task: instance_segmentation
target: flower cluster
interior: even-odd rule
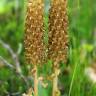
[[[27,15],[25,25],[25,40],[24,38],[25,42],[24,40],[25,46],[25,56],[27,60],[28,63],[30,64],[34,64],[38,65],[36,64],[41,64],[42,60],[43,62],[44,56],[44,47],[43,40],[44,32],[43,25],[44,27],[43,23],[44,25],[43,21],[44,5],[44,4],[43,0],[29,0],[27,8]]]
[[[68,23],[67,8],[67,0],[52,0],[51,5],[51,7],[49,11],[50,12],[49,15],[49,39],[48,54],[48,58],[52,60],[55,66],[59,66],[58,65],[61,61],[66,62],[68,49],[68,33],[67,35],[68,27]]]

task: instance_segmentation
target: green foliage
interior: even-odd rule
[[[96,84],[93,84],[85,74],[85,69],[89,66],[90,66],[96,56],[96,7],[96,0],[69,0],[68,5],[69,26],[69,37],[70,41],[69,48],[68,61],[67,65],[63,64],[61,64],[61,73],[59,77],[59,85],[61,93],[61,96],[96,96]],[[20,43],[23,45],[24,29],[25,10],[24,5],[24,0],[0,0],[0,38],[5,42],[9,44],[14,51],[15,52],[17,52],[18,47]],[[16,72],[16,71],[10,69],[5,66],[1,66],[1,62],[2,63],[0,60],[0,96],[5,96],[8,94],[19,92],[18,95],[14,95],[17,96],[21,96],[21,94],[25,93],[28,89],[29,88]],[[39,75],[41,75],[47,77],[51,74],[52,65],[50,61],[49,61],[43,66],[42,70],[40,66],[39,71]],[[30,66],[26,65],[24,57],[24,48],[22,48],[22,51],[19,57],[20,62],[23,73],[26,77],[28,75],[28,71],[30,68]],[[39,96],[51,96],[52,86],[52,82],[46,81],[47,82],[48,82],[48,88],[43,88],[39,83]],[[49,6],[49,0],[46,0],[45,4],[46,4],[45,16],[44,20],[46,33],[45,31],[45,41],[47,47],[48,39],[47,35],[48,33],[48,14],[47,14]],[[0,45],[0,56],[5,57],[3,58],[14,65],[13,61],[9,53],[9,52]],[[33,85],[33,81],[29,80],[29,85]]]

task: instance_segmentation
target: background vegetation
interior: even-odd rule
[[[93,69],[92,70],[92,72],[96,70],[96,19],[96,0],[69,0],[68,2],[68,6],[69,26],[69,33],[68,31],[70,41],[69,48],[69,52],[68,61],[66,65],[62,64],[61,68],[61,72],[59,80],[59,87],[61,92],[61,96],[96,96],[96,86],[95,81],[96,83],[95,77],[91,81],[90,77],[91,71],[88,75],[89,70],[88,72],[85,71],[89,68]],[[22,0],[0,0],[0,96],[20,96],[28,90],[32,85],[33,87],[33,82],[32,78],[29,73],[30,67],[32,66],[26,64],[24,57],[23,39],[24,37],[24,22],[26,5],[26,1]],[[40,81],[39,88],[40,96],[51,96],[51,82],[45,80],[44,83],[48,82],[48,86],[49,87],[45,88],[41,86],[42,81]],[[43,70],[39,70],[40,75],[48,77],[50,74],[51,63],[50,62],[46,63],[42,69]],[[46,30],[47,28],[48,16],[49,0],[45,0],[46,5],[45,8],[45,18]]]

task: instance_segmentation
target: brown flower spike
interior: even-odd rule
[[[51,6],[49,16],[49,44],[48,49],[49,47],[48,55],[49,59],[51,59],[55,65],[56,67],[61,61],[66,62],[67,56],[68,48],[67,44],[68,46],[68,33],[67,35],[68,27],[68,21],[67,10],[66,6],[67,8],[67,0],[51,0]]]
[[[68,27],[68,23],[67,8],[67,0],[51,0],[51,6],[49,16],[49,39],[48,54],[48,58],[52,61],[54,66],[53,67],[54,71],[53,86],[52,96],[58,96],[58,93],[60,96],[60,91],[58,89],[58,77],[60,70],[59,71],[59,66],[60,62],[62,62],[66,63],[67,59],[68,45],[68,33],[67,35]]]
[[[44,5],[44,1],[42,0],[29,0],[28,2],[27,11],[27,15],[25,23],[25,42],[24,40],[25,44],[25,56],[28,63],[33,65],[34,67],[34,73],[32,73],[34,77],[34,96],[38,96],[38,72],[37,68],[38,70],[37,66],[38,64],[42,64],[42,62],[44,59],[45,54],[44,49],[43,38],[44,34],[43,27],[44,26],[43,23],[44,25],[43,21]]]
[[[44,34],[43,28],[44,24],[43,26],[43,16],[44,8],[44,4],[43,0],[29,0],[27,8],[27,15],[25,25],[25,56],[27,60],[28,63],[31,64],[35,65],[40,64],[42,63],[44,56],[44,51],[43,36],[44,35],[43,32]]]

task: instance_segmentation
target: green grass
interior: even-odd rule
[[[61,73],[59,77],[59,85],[61,92],[61,96],[96,96],[96,84],[92,83],[92,82],[85,74],[85,70],[87,67],[92,65],[92,63],[96,57],[96,36],[93,34],[96,34],[96,32],[94,31],[96,28],[96,19],[95,21],[96,15],[96,0],[69,0],[68,3],[68,7],[69,27],[69,32],[68,30],[69,38],[69,48],[68,61],[67,65],[63,64],[62,63],[61,69]],[[25,1],[21,0],[18,2],[20,3],[17,10],[18,14],[17,16],[14,12],[15,8],[13,0],[10,0],[10,3],[8,0],[1,0],[0,3],[1,4],[3,4],[2,6],[0,5],[0,38],[2,39],[12,47],[15,52],[16,52],[18,47],[18,43],[22,43],[23,45],[24,29],[23,27],[24,23],[24,19],[25,17],[21,14],[25,14],[24,11],[25,7],[24,6],[24,2]],[[25,91],[29,89],[28,88],[19,76],[12,70],[8,69],[5,67],[2,68],[0,65],[0,96],[6,96],[6,92],[12,93],[20,91],[20,95],[17,96],[21,96],[22,93],[27,92]],[[52,65],[50,61],[46,63],[42,69],[40,66],[39,71],[39,76],[41,75],[47,77],[51,75],[52,70]],[[48,88],[42,88],[42,87],[39,83],[39,90],[40,96],[51,96],[52,86],[52,82],[47,80],[45,80],[46,83],[47,81],[49,85]],[[24,49],[23,47],[22,52],[19,57],[20,59],[21,67],[25,76],[29,75],[28,74],[28,70],[30,69],[30,66],[26,65],[24,57]],[[2,56],[8,60],[10,62],[12,62],[8,53],[0,45],[0,56]],[[45,13],[45,18],[44,20],[46,32],[45,33],[45,40],[46,46],[48,42],[47,31],[48,33],[47,27],[48,29],[48,17]],[[34,84],[32,82],[30,79],[28,81],[30,85],[30,86]],[[65,72],[65,70],[68,70],[68,73]],[[4,1],[6,2],[7,1],[4,6]],[[47,1],[48,3],[48,0],[46,0]],[[47,2],[46,4],[47,7]],[[13,85],[14,83],[14,87]],[[11,85],[11,89],[10,87]],[[41,93],[42,91],[42,95]]]

